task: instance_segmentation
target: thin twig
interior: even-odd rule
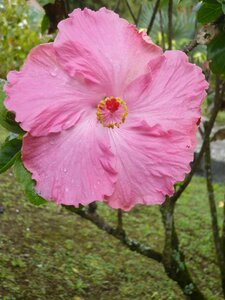
[[[182,51],[186,53],[187,54],[191,51],[196,47],[198,46],[198,43],[196,38],[192,40],[189,44],[184,47]]]
[[[104,219],[95,212],[96,213],[90,213],[86,210],[84,208],[80,209],[78,209],[72,206],[64,206],[66,209],[81,216],[81,217],[90,221],[94,224],[100,229],[106,232],[122,242],[122,243],[132,251],[136,252],[154,260],[158,262],[162,262],[162,254],[156,251],[145,245],[138,242],[127,237],[118,230],[107,223],[106,223]]]
[[[162,48],[164,52],[166,48],[165,45],[165,36],[163,24],[162,13],[161,9],[159,10],[160,22],[160,27],[162,38]]]
[[[65,8],[67,17],[69,15],[70,11],[70,4],[68,0],[64,0]]]
[[[138,13],[136,19],[136,25],[138,25],[142,11],[143,5],[143,0],[139,7]]]
[[[126,3],[129,11],[132,17],[135,24],[136,26],[137,24],[137,20],[132,10],[128,0],[125,0]]]
[[[199,125],[198,130],[200,134],[202,139],[204,139],[204,131],[203,130]]]
[[[168,3],[168,49],[171,50],[172,48],[173,32],[173,0],[169,0]]]
[[[159,7],[160,1],[161,0],[156,0],[156,1],[153,11],[149,24],[147,30],[147,34],[149,35],[151,31],[152,27],[153,26],[156,15],[157,12]]]
[[[117,0],[114,8],[113,11],[118,12],[118,11],[120,4],[120,0]]]
[[[222,102],[224,93],[225,91],[225,82],[223,82],[222,89],[220,92],[220,88],[221,82],[220,80],[217,76],[216,83],[216,91],[214,101],[214,106],[208,125],[205,133],[205,137],[202,144],[200,151],[195,161],[192,166],[191,172],[187,175],[183,183],[170,199],[170,201],[172,201],[176,202],[177,200],[185,190],[191,181],[192,178],[197,169],[198,166],[203,156],[205,149],[207,141],[207,137],[209,137],[211,133],[213,127],[218,113],[221,107]]]

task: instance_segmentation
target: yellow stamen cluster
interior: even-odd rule
[[[101,100],[97,106],[97,110],[96,113],[98,121],[105,127],[112,128],[116,127],[115,126],[119,128],[121,124],[125,122],[127,114],[128,114],[128,109],[125,102],[120,98],[119,97],[115,97],[111,96],[112,97],[106,97],[102,100]],[[106,106],[106,102],[112,99],[116,99],[117,102],[122,106],[123,110],[123,111],[121,114],[121,120],[120,122],[116,122],[110,123],[108,124],[104,123],[104,119],[102,111],[105,106]]]

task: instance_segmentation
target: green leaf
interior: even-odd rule
[[[10,140],[5,142],[0,148],[0,173],[2,173],[9,169],[20,155],[20,151],[22,146],[22,141],[16,138]]]
[[[222,8],[224,15],[225,13],[225,3],[222,3]]]
[[[35,186],[35,182],[32,180],[31,173],[27,171],[23,165],[23,164],[20,157],[15,161],[14,166],[15,175],[17,180],[20,184],[26,196],[31,203],[38,206],[46,203],[46,200],[44,199],[36,193],[34,186]]]
[[[8,130],[15,133],[22,134],[25,132],[20,128],[19,124],[15,121],[15,115],[7,110],[4,105],[3,102],[6,96],[4,92],[3,91],[3,86],[6,81],[5,81],[1,79],[0,82],[0,125],[7,129]]]
[[[197,19],[200,23],[204,24],[213,22],[217,20],[223,13],[221,4],[217,2],[214,1],[216,0],[208,0],[204,1],[199,10],[197,13]]]
[[[1,107],[3,108],[0,108],[0,125],[4,127],[6,129],[12,132],[20,134],[24,134],[25,132],[23,131],[15,120],[15,115],[11,112],[9,112],[5,107]]]
[[[207,53],[208,59],[210,62],[209,66],[213,73],[218,74],[225,74],[225,33],[220,33],[219,35],[215,37],[207,47]]]
[[[225,14],[225,0],[217,0],[217,2],[219,2],[222,6],[223,13]]]
[[[43,34],[48,30],[50,23],[50,22],[47,16],[45,15],[44,14],[41,24],[41,33]]]

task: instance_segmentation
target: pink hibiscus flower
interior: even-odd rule
[[[36,191],[46,199],[62,204],[78,206],[80,204],[86,205],[94,201],[105,201],[110,207],[128,210],[137,204],[161,204],[167,195],[173,195],[173,184],[184,179],[185,173],[189,172],[196,140],[197,122],[201,115],[200,105],[206,94],[207,84],[199,67],[189,63],[186,55],[180,51],[166,51],[165,53],[149,39],[145,33],[139,33],[136,28],[113,12],[103,8],[98,11],[76,9],[71,13],[69,18],[59,23],[59,32],[54,42],[37,46],[32,50],[20,72],[10,72],[5,90],[8,96],[5,102],[6,108],[16,113],[16,119],[27,133],[23,139],[22,158],[25,167],[32,173],[32,177],[36,182]]]

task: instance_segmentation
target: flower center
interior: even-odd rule
[[[120,104],[117,100],[116,98],[110,98],[112,99],[107,99],[105,104],[107,109],[112,113],[113,113],[118,110],[118,109],[120,105]]]
[[[118,97],[114,97],[112,96],[110,97],[106,97],[102,100],[98,104],[96,113],[98,121],[105,127],[112,128],[121,126],[119,125],[123,123],[124,123],[127,115],[128,114],[128,110],[126,104],[123,100]]]

